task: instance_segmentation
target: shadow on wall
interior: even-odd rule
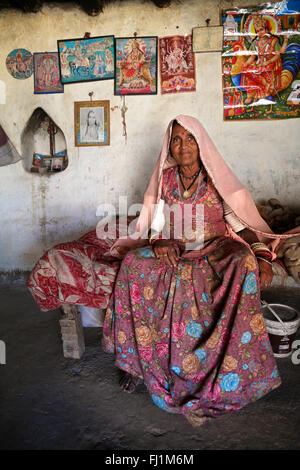
[[[66,140],[63,132],[43,109],[39,107],[33,112],[24,129],[21,136],[21,148],[23,159],[23,165],[25,170],[32,173],[36,173],[40,175],[46,174],[48,175],[65,170],[68,165],[68,158],[67,153]]]

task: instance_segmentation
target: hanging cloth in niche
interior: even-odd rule
[[[3,166],[11,164],[18,162],[21,158],[21,157],[6,134],[1,125],[0,126],[0,166]]]

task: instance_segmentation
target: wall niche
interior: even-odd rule
[[[33,173],[50,175],[59,172],[64,171],[68,165],[68,159],[66,141],[63,131],[59,127],[41,107],[34,110],[23,131],[21,137],[21,145],[23,160],[23,165],[26,171]]]

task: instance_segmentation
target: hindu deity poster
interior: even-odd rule
[[[116,47],[115,82],[115,95],[128,95],[157,94],[157,37],[134,37],[130,38],[116,38],[115,43]]]
[[[59,53],[55,52],[45,53],[33,53],[34,69],[34,94],[55,93],[61,93],[64,89],[60,79],[58,59],[58,54]]]
[[[223,76],[224,120],[256,119],[280,119],[300,117],[300,106],[298,96],[300,92],[300,17],[299,0],[292,0],[283,2],[269,3],[254,7],[225,9],[221,11],[221,16],[224,32],[222,60]]]
[[[192,48],[192,35],[187,35],[183,36],[171,36],[159,38],[160,62],[161,92],[163,94],[169,93],[188,92],[196,91],[195,65],[194,54]]]
[[[109,79],[114,79],[114,36],[103,36],[99,37],[79,39],[61,40],[57,40],[61,81],[64,84]]]
[[[32,75],[33,71],[33,58],[32,53],[25,49],[16,49],[11,51],[6,60],[6,65],[7,69],[12,76],[17,79],[27,79]]]

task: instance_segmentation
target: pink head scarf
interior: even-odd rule
[[[131,249],[146,243],[145,237],[151,224],[151,206],[158,203],[161,197],[162,181],[163,169],[177,165],[176,160],[170,155],[169,147],[173,123],[177,122],[194,136],[198,144],[201,160],[215,187],[223,199],[231,208],[237,217],[239,217],[244,225],[258,234],[258,238],[265,242],[269,241],[274,238],[286,238],[289,236],[279,235],[275,235],[259,213],[249,191],[237,178],[223,159],[206,131],[200,122],[194,117],[183,115],[179,115],[169,123],[163,142],[163,146],[147,188],[144,194],[143,205],[140,215],[137,222],[136,231],[133,237],[129,237],[125,239],[118,239],[113,245],[110,250],[112,255],[118,256],[118,246],[127,246]]]

